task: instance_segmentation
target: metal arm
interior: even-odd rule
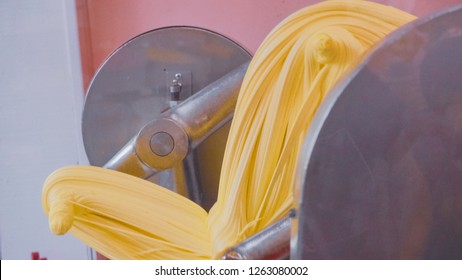
[[[104,167],[116,170],[143,178],[147,178],[157,172],[171,168],[180,163],[190,151],[232,118],[238,94],[248,63],[244,63],[226,75],[209,85],[180,104],[165,112],[142,128],[113,158],[106,163]]]

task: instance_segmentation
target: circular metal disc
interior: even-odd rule
[[[434,16],[417,21],[395,32],[376,48],[353,73],[331,92],[319,110],[306,138],[298,172],[297,199],[297,217],[291,257],[298,259],[462,259],[462,6]]]
[[[113,156],[147,123],[169,108],[169,88],[179,72],[181,76],[182,90],[182,100],[193,94],[251,58],[250,54],[240,46],[225,37],[207,30],[190,27],[170,27],[150,31],[132,39],[119,48],[104,62],[95,75],[88,90],[83,113],[82,130],[85,149],[91,165],[102,166]],[[216,188],[226,139],[228,125],[196,149],[197,161],[204,162],[199,171],[199,181],[206,185],[205,189]],[[160,174],[152,180],[158,182],[162,177],[160,184],[172,185],[171,174]],[[212,161],[206,162],[211,157]]]

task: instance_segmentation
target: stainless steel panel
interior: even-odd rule
[[[362,64],[331,92],[319,110],[307,136],[298,172],[297,185],[297,209],[292,248],[292,258],[301,259],[462,259],[462,5],[450,10],[415,22],[392,34],[366,58]]]

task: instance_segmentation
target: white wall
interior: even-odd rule
[[[71,235],[53,236],[48,229],[48,221],[41,208],[41,191],[44,180],[52,171],[62,166],[78,163],[84,161],[80,132],[80,120],[83,98],[74,0],[0,0],[0,238],[2,259],[30,259],[31,252],[39,251],[42,256],[51,259],[86,259],[90,257],[88,248]]]

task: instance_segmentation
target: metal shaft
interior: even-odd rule
[[[248,66],[248,61],[226,75],[207,86],[183,102],[162,114],[156,119],[144,126],[136,136],[110,160],[105,164],[105,168],[113,169],[143,178],[148,177],[159,171],[171,168],[181,163],[188,153],[210,135],[219,129],[232,118],[241,84]]]
[[[290,255],[291,218],[288,217],[279,221],[253,236],[229,250],[222,258],[224,260],[245,260],[288,259]]]

